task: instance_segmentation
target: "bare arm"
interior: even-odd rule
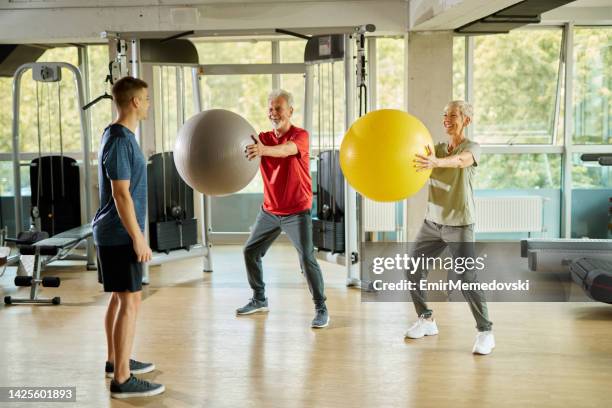
[[[474,164],[474,160],[471,152],[467,151],[459,154],[443,158],[436,158],[437,166],[435,167],[458,168],[464,168],[472,166]]]
[[[151,251],[140,228],[136,217],[134,205],[129,189],[130,180],[111,180],[112,195],[115,203],[116,208],[123,225],[132,239],[134,248],[139,262],[148,262],[151,258]]]
[[[292,141],[288,141],[282,144],[274,146],[267,146],[263,145],[260,141],[251,136],[255,143],[251,145],[247,146],[247,158],[250,160],[258,156],[265,156],[283,158],[295,155],[299,152],[296,144]]]
[[[450,168],[466,168],[471,166],[475,163],[474,158],[471,152],[466,151],[459,154],[443,158],[436,158],[431,147],[427,146],[427,155],[416,155],[415,166],[420,171],[428,169],[432,169],[437,167]]]
[[[262,145],[263,147],[263,156],[278,157],[286,157],[294,155],[298,153],[298,149],[296,145],[293,141],[289,141],[280,145],[272,146],[266,146]]]

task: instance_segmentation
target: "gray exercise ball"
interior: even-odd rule
[[[250,161],[246,158],[246,146],[254,143],[250,135],[257,135],[254,128],[241,116],[233,112],[221,109],[211,109],[199,113],[192,117],[181,127],[176,140],[174,151],[174,161],[178,172],[185,182],[194,189],[206,195],[217,196],[229,195],[242,189],[252,180],[259,168],[260,158],[256,157]]]

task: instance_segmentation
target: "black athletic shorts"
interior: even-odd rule
[[[98,273],[98,280],[104,287],[104,292],[136,292],[142,290],[142,263],[137,261],[137,257],[132,245],[107,246],[97,246]]]

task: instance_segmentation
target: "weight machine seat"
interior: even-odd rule
[[[20,253],[24,255],[35,255],[37,250],[40,255],[45,255],[54,256],[61,250],[76,244],[82,240],[90,237],[93,233],[91,224],[87,224],[82,226],[65,231],[50,238],[48,238],[38,241],[31,245],[26,245],[20,246]]]
[[[589,297],[597,301],[605,303],[612,304],[612,261],[590,258],[580,258],[570,263],[569,267],[573,281],[583,289]]]
[[[0,266],[2,266],[6,265],[9,255],[10,257],[11,248],[9,247],[0,247]]]
[[[69,238],[81,240],[85,239],[91,236],[93,232],[91,224],[87,224],[74,228],[55,235],[51,238]]]

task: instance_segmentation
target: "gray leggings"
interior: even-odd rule
[[[249,284],[253,290],[254,298],[260,300],[265,299],[265,285],[263,281],[262,258],[281,232],[285,232],[298,252],[301,266],[307,281],[316,307],[325,305],[324,285],[321,270],[315,256],[312,237],[312,222],[310,211],[284,216],[280,216],[269,213],[261,209],[257,217],[249,238],[244,246],[244,256]]]
[[[473,224],[464,226],[450,226],[438,224],[429,220],[425,220],[417,236],[412,256],[417,257],[422,255],[426,257],[437,257],[448,247],[453,257],[475,257],[474,236]],[[491,329],[492,323],[489,319],[486,301],[482,290],[462,290],[462,294],[468,303],[477,324],[478,331],[486,331]],[[408,274],[409,279],[416,282],[416,289],[410,293],[418,316],[430,317],[433,311],[427,307],[425,291],[419,288],[419,281],[427,279],[428,269],[419,269],[413,274]],[[467,270],[462,274],[456,275],[461,282],[472,283],[478,282],[475,270]]]

